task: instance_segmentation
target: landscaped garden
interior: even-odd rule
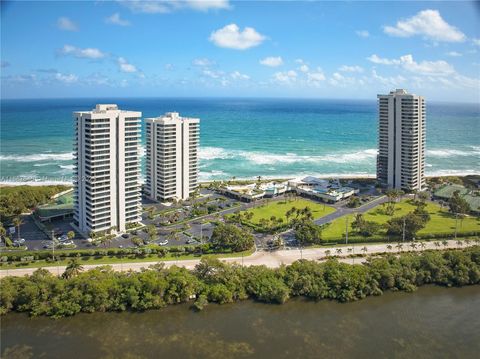
[[[295,198],[297,199],[273,200],[253,208],[247,211],[243,211],[229,216],[228,219],[243,223],[257,230],[267,232],[273,232],[289,228],[289,223],[297,217],[301,217],[306,215],[312,219],[317,219],[334,212],[334,208],[321,203],[302,198]]]
[[[418,238],[437,238],[454,235],[455,230],[455,216],[449,212],[447,207],[441,208],[438,204],[431,202],[427,202],[425,208],[430,215],[430,220],[426,223],[425,228],[418,231]],[[353,230],[352,225],[355,219],[354,214],[339,218],[324,226],[322,233],[322,239],[327,241],[344,240],[345,236],[346,221],[348,216],[349,228],[349,239],[361,239],[365,241],[382,238],[387,239],[386,228],[380,228],[378,232],[371,236],[361,236]],[[412,200],[404,200],[395,204],[395,210],[393,216],[387,215],[382,205],[376,207],[365,213],[363,217],[367,221],[371,221],[384,226],[390,219],[403,216],[415,210],[415,206]],[[468,216],[463,218],[459,215],[457,233],[460,235],[475,232],[480,233],[480,218],[473,216]]]

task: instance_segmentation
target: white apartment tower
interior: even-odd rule
[[[119,232],[124,231],[127,223],[141,221],[141,195],[139,150],[140,138],[140,122],[141,112],[119,110],[116,104],[99,104],[92,111],[78,112],[73,113],[76,128],[74,149],[75,157],[75,168],[74,195],[75,207],[74,220],[79,229],[85,233],[109,230],[113,227]]]
[[[180,117],[177,112],[171,112],[159,117],[146,119],[146,177],[145,192],[150,199],[163,201],[170,200],[184,200],[189,198],[190,194],[198,187],[198,159],[199,137],[199,127],[200,119]]]
[[[425,101],[423,97],[408,93],[402,89],[398,89],[386,95],[378,95],[379,125],[379,150],[377,160],[377,180],[384,186],[408,191],[413,190],[422,190],[425,186],[425,143],[426,135],[425,122],[426,118]]]

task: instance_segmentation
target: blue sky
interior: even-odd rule
[[[346,98],[374,99],[376,95],[401,86],[430,100],[480,102],[480,5],[472,2],[307,2],[244,1],[240,2],[221,0],[191,1],[124,1],[2,2],[1,25],[1,98],[83,97],[208,96],[288,97]]]

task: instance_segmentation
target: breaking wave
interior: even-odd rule
[[[327,162],[334,163],[354,163],[372,160],[376,158],[377,153],[377,149],[368,149],[352,152],[342,152],[323,155],[300,155],[293,153],[277,154],[264,152],[260,152],[236,150],[229,150],[217,147],[202,147],[199,152],[200,160],[206,161],[228,159],[241,159],[249,161],[259,165],[271,165],[281,163],[285,164],[300,163],[323,163]]]
[[[0,155],[0,160],[4,161],[27,162],[45,161],[47,160],[66,161],[74,159],[72,152],[65,153],[43,153],[39,154],[17,155]]]

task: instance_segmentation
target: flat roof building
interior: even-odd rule
[[[150,199],[163,201],[170,200],[186,200],[198,185],[198,153],[200,136],[199,132],[200,120],[196,118],[189,118],[181,117],[177,112],[170,112],[160,117],[146,119],[146,176],[145,193]]]
[[[140,122],[141,112],[119,110],[116,104],[100,104],[90,111],[74,112],[73,116],[75,121],[74,164],[74,222],[83,233],[104,231],[113,229],[120,232],[124,231],[127,223],[137,223],[141,221],[141,195],[139,150],[140,138]]]
[[[379,137],[379,145],[377,161],[377,180],[383,185],[389,188],[395,188],[405,190],[422,190],[425,186],[425,156],[426,122],[425,101],[423,97],[408,93],[403,89],[398,89],[386,95],[378,95]]]

